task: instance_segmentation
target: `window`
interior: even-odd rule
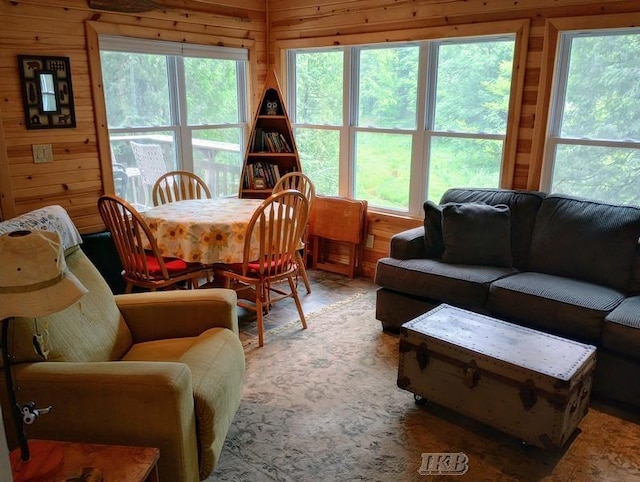
[[[214,197],[237,195],[243,156],[244,137],[247,130],[246,97],[246,69],[247,51],[243,49],[220,48],[104,36],[100,36],[100,52],[116,193],[133,203],[139,209],[145,209],[151,205],[151,188],[159,175],[170,170],[181,169],[193,172],[206,181]]]
[[[380,209],[419,215],[424,198],[438,201],[446,189],[457,186],[499,187],[512,79],[515,35],[499,36],[321,49],[288,50],[289,103],[303,169],[315,182],[318,193],[332,195],[338,194],[368,200],[369,205]]]
[[[640,69],[640,28],[603,31],[578,31],[561,33],[550,116],[549,129],[545,151],[545,170],[543,176],[543,188],[549,191],[591,198],[613,203],[640,204],[640,85],[637,80]]]

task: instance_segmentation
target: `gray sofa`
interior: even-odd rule
[[[614,205],[562,195],[546,195],[540,192],[491,189],[451,189],[444,194],[439,205],[425,201],[425,225],[394,235],[391,241],[390,256],[379,260],[374,281],[381,287],[377,290],[376,316],[386,331],[396,331],[404,323],[442,302],[598,346],[594,390],[610,398],[640,406],[640,207]]]

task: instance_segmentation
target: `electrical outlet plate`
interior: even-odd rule
[[[53,158],[52,145],[50,144],[41,144],[39,145],[32,145],[33,159],[33,163],[44,163],[53,162]]]
[[[373,248],[374,242],[374,235],[370,234],[368,234],[366,240],[366,247],[369,248]]]

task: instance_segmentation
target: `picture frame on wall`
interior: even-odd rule
[[[22,89],[25,118],[25,128],[30,129],[63,128],[71,128],[76,126],[71,77],[70,62],[68,57],[25,55],[19,55],[18,60]]]

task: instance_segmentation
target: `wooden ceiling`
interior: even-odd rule
[[[235,17],[249,21],[248,16],[239,9],[232,7],[221,5],[219,1],[211,0],[88,0],[88,6],[93,9],[108,11],[128,13],[133,13],[146,12],[156,10],[182,10],[190,12],[198,12]]]

